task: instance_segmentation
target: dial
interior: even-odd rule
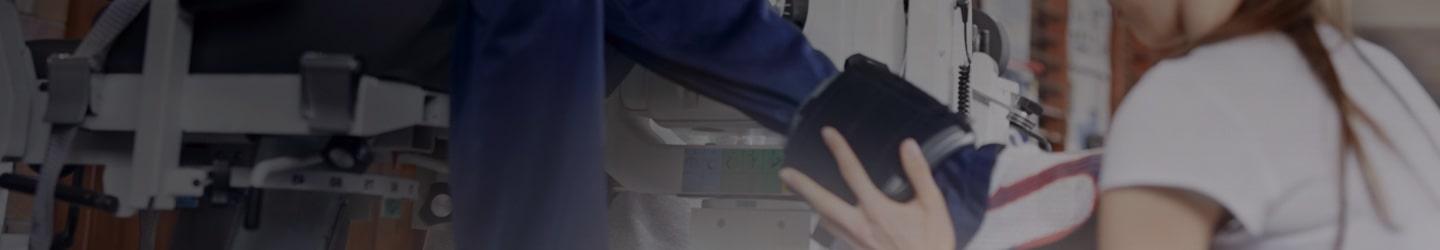
[[[432,198],[431,203],[430,210],[432,214],[436,217],[441,218],[445,218],[450,216],[453,211],[453,206],[451,198],[449,194],[439,194]]]

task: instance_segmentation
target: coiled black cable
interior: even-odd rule
[[[958,89],[957,91],[958,113],[965,116],[969,117],[970,93],[971,92],[970,81],[971,67],[968,65],[958,66]]]

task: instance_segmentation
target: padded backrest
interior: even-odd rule
[[[365,74],[418,84],[434,90],[448,89],[450,47],[456,22],[454,0],[189,0],[184,4],[194,17],[194,45],[192,49],[191,73],[298,73],[300,56],[307,51],[354,54],[361,59]],[[105,64],[107,72],[140,72],[143,62],[147,17],[132,23],[114,44]]]

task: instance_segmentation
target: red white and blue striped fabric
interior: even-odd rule
[[[1102,155],[1097,151],[1066,153],[1051,153],[1029,148],[1015,147],[1004,151],[997,157],[990,182],[990,194],[983,222],[978,231],[966,248],[971,249],[1027,249],[1047,245],[1063,239],[1085,223],[1093,213],[1098,195],[1096,183]]]

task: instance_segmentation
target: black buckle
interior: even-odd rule
[[[355,103],[357,98],[360,64],[354,56],[339,54],[328,54],[313,52],[307,52],[301,59],[301,66],[303,107],[303,113],[313,131],[344,134],[349,132],[354,121]]]
[[[49,80],[46,89],[48,93],[48,106],[45,114],[44,121],[54,124],[64,124],[68,125],[81,124],[87,115],[91,91],[92,64],[90,58],[78,57],[73,57],[63,54],[58,54],[48,58]]]

